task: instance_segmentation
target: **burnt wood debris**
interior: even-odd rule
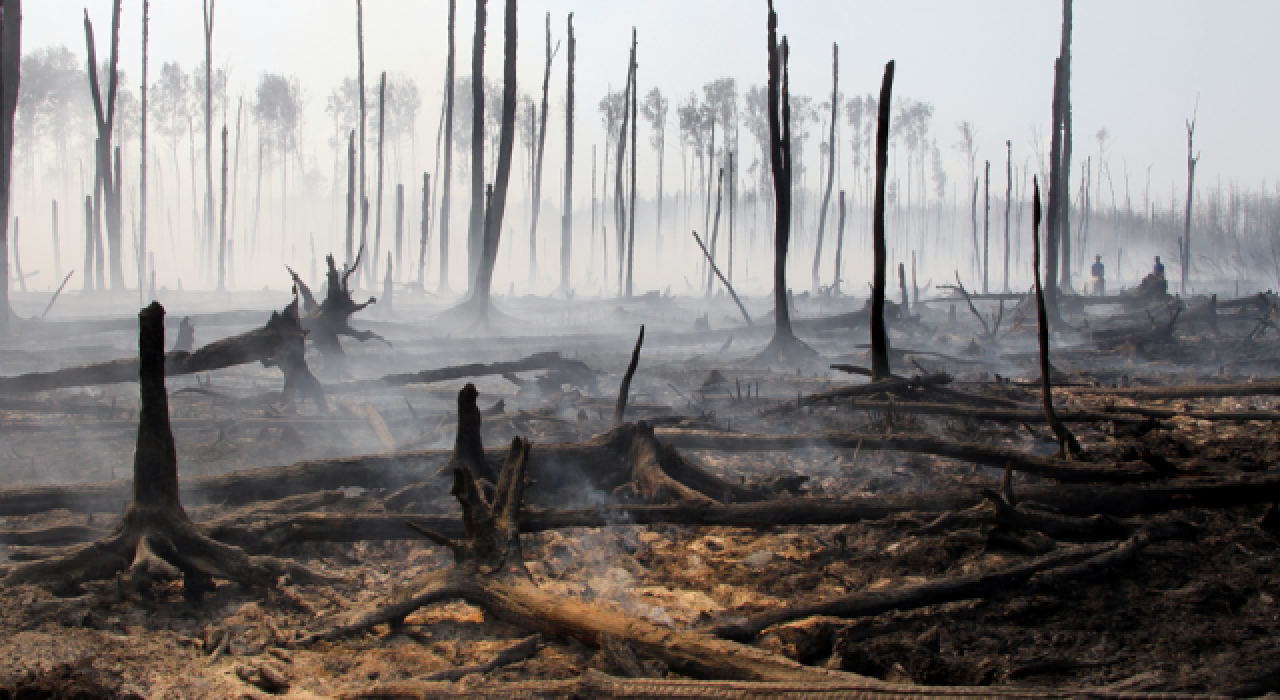
[[[341,12],[343,79],[322,98],[293,78],[267,73],[241,96],[228,62],[242,29],[223,18],[214,55],[215,2],[201,2],[200,64],[184,67],[162,55],[177,37],[167,3],[111,1],[110,45],[98,45],[89,10],[68,17],[76,50],[24,45],[22,0],[0,1],[0,698],[438,697],[1131,698],[1271,697],[1280,692],[1280,375],[1275,193],[1212,185],[1223,115],[1173,114],[1174,190],[1136,181],[1105,128],[1082,142],[1073,133],[1073,0],[1064,0],[1033,84],[1001,86],[1033,97],[1050,129],[1027,140],[960,121],[944,138],[933,107],[908,93],[928,67],[917,56],[841,57],[834,36],[805,43],[772,3],[732,5],[754,25],[750,62],[687,93],[657,81],[684,52],[652,21],[643,52],[636,26],[532,7],[538,36],[520,47],[518,1],[393,9],[359,0]],[[388,48],[387,22],[398,23],[445,64],[407,69]],[[458,66],[457,22],[473,22],[470,62]],[[1006,182],[992,190],[990,145],[1003,143]],[[239,179],[241,126],[259,150]],[[308,36],[279,31],[280,50]],[[408,24],[422,12],[440,26]]]

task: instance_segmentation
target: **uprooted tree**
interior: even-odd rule
[[[361,342],[375,339],[387,342],[384,338],[370,331],[358,331],[350,327],[351,316],[377,302],[373,296],[366,303],[355,303],[349,284],[349,279],[359,267],[364,251],[362,247],[351,267],[339,272],[332,254],[326,256],[328,270],[326,296],[323,302],[317,303],[311,291],[297,274],[289,270],[299,294],[302,296],[305,315],[301,319],[302,327],[306,329],[328,365],[340,372],[344,371],[342,364],[345,355],[338,336],[349,336]]]

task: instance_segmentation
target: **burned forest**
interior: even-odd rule
[[[1156,0],[1107,7],[1062,1],[1000,9],[927,0],[911,11],[821,0],[667,4],[400,1],[0,0],[0,698],[880,698],[1280,698],[1280,189],[1272,172],[1264,29],[1280,21],[1270,4],[1177,16]]]

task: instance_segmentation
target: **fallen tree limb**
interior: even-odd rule
[[[1201,398],[1216,398],[1246,396],[1280,396],[1280,382],[1275,381],[1212,385],[1196,385],[1173,387],[1115,388],[1100,388],[1087,387],[1074,390],[1080,393],[1086,393],[1096,395],[1115,396],[1146,400]]]
[[[936,403],[926,403],[910,401],[866,401],[853,401],[851,410],[886,411],[908,414],[957,416],[978,420],[1002,422],[1045,422],[1043,410],[992,409]],[[1058,417],[1065,422],[1096,422],[1105,421],[1120,424],[1145,424],[1151,421],[1145,417],[1140,418],[1126,415],[1127,409],[1119,408],[1114,412],[1099,412],[1077,411],[1059,413]]]
[[[376,379],[350,381],[326,386],[328,393],[348,393],[416,384],[423,384],[481,376],[542,370],[567,372],[594,378],[595,372],[582,362],[561,357],[558,352],[536,353],[518,361],[484,364],[478,363],[411,373],[389,375]]]
[[[424,680],[429,681],[457,681],[471,674],[484,674],[492,671],[535,656],[542,646],[540,635],[531,635],[501,652],[491,661],[481,664],[448,669],[432,673],[426,676]]]
[[[675,447],[685,449],[709,449],[733,451],[750,451],[825,448],[888,450],[930,454],[997,468],[1010,467],[1014,470],[1071,483],[1094,482],[1118,483],[1149,480],[1161,477],[1156,472],[1119,466],[1031,456],[1017,450],[976,443],[963,443],[940,439],[926,434],[904,433],[894,434],[833,432],[803,435],[759,435],[676,429],[659,429],[656,436]]]

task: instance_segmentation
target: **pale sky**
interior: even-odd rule
[[[1129,0],[1121,1],[1081,0],[1075,5],[1073,95],[1077,156],[1097,154],[1096,132],[1104,126],[1111,133],[1110,160],[1117,181],[1127,160],[1136,200],[1148,165],[1153,165],[1153,192],[1167,199],[1171,186],[1185,179],[1185,121],[1200,95],[1197,143],[1204,182],[1235,180],[1254,189],[1275,174],[1280,135],[1269,120],[1280,105],[1268,75],[1280,59],[1274,28],[1280,26],[1280,3],[1257,0]],[[1052,65],[1058,50],[1061,4],[1045,0],[904,0],[890,3],[778,0],[781,30],[791,38],[794,92],[819,98],[829,91],[831,41],[841,44],[842,91],[850,95],[877,91],[885,60],[897,59],[896,95],[927,101],[936,109],[931,131],[946,151],[951,182],[964,170],[955,150],[955,123],[965,118],[978,125],[981,158],[1003,161],[1004,140],[1012,139],[1017,163],[1031,156],[1032,125],[1045,134],[1050,109]],[[551,11],[554,36],[563,38],[566,13],[574,10],[578,50],[579,143],[588,150],[601,131],[595,105],[608,85],[624,83],[630,27],[638,27],[641,92],[657,85],[674,100],[720,76],[734,75],[741,90],[766,80],[765,2],[753,0],[651,0],[643,2],[545,0],[520,4],[520,90],[536,93],[541,84],[544,12]],[[213,62],[232,66],[232,94],[247,93],[263,70],[298,76],[306,94],[311,142],[323,159],[328,128],[323,101],[340,79],[356,71],[355,0],[218,0]],[[442,0],[368,0],[365,4],[367,79],[373,85],[380,70],[399,71],[416,78],[423,97],[418,134],[433,141],[443,77],[447,4]],[[109,0],[43,0],[25,3],[24,49],[62,43],[83,54],[82,11],[89,8],[101,46],[109,35]],[[204,57],[199,1],[157,0],[151,6],[151,56],[153,76],[163,61],[179,60],[188,70]],[[141,0],[128,0],[123,15],[121,67],[138,79]],[[490,2],[488,73],[500,74],[502,2]],[[467,73],[475,5],[464,0],[458,6],[460,73]],[[562,104],[564,51],[560,52],[553,80],[553,105]],[[550,128],[548,150],[556,153],[560,129]]]

